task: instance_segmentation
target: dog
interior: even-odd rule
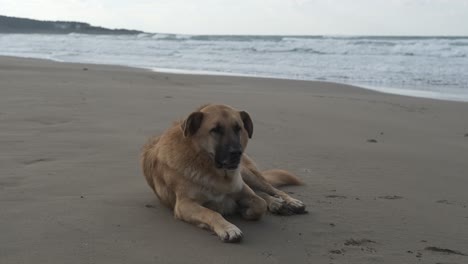
[[[227,105],[208,104],[200,107],[183,120],[176,122],[161,135],[150,138],[147,144],[142,148],[141,162],[142,170],[148,184],[159,199],[161,203],[173,210],[175,218],[212,231],[224,242],[239,242],[244,236],[239,228],[226,220],[223,215],[238,213],[246,220],[258,220],[268,211],[274,214],[284,215],[301,214],[306,213],[304,203],[275,188],[282,185],[298,185],[302,184],[301,180],[296,176],[286,171],[277,169],[260,172],[250,157],[245,152],[249,139],[253,136],[253,123],[249,114],[244,111],[239,111]]]

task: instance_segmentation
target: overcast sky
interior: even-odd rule
[[[312,35],[330,34],[361,35],[468,35],[468,0],[132,0],[32,0],[28,1],[16,0],[0,0],[0,15],[26,17],[47,20],[70,20],[88,22],[94,25],[116,28],[130,28],[153,32],[196,34],[289,34]]]

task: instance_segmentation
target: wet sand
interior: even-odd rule
[[[252,78],[157,73],[124,67],[60,63],[41,60],[0,57],[0,263],[310,263],[468,263],[468,243],[468,103],[441,101],[385,94],[333,83]],[[239,244],[224,244],[208,232],[176,220],[169,210],[160,205],[145,181],[139,167],[139,149],[150,135],[162,132],[173,120],[184,117],[199,105],[210,102],[228,104],[249,112],[256,126],[247,151],[262,168],[284,168],[296,173],[306,182],[305,186],[283,188],[306,203],[310,214],[287,217],[267,215],[259,222],[249,222],[233,216],[228,218],[244,231],[244,240]]]

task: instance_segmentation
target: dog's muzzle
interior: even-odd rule
[[[226,158],[220,159],[216,159],[215,162],[216,167],[219,169],[234,170],[238,168],[241,161],[242,154],[242,150],[235,149],[230,151],[229,152]]]

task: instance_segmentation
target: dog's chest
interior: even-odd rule
[[[232,194],[242,191],[244,183],[239,170],[226,172],[224,179],[219,176],[213,177],[207,177],[203,173],[197,172],[186,173],[189,178],[201,188],[196,194],[201,196],[204,201],[203,204],[206,207],[223,214],[231,214],[236,212],[237,208],[237,203]]]
[[[236,193],[241,191],[243,187],[244,183],[241,175],[239,170],[231,171],[226,173],[224,177],[218,175],[209,177],[205,172],[201,171],[194,171],[187,169],[184,174],[188,178],[194,183],[204,188],[213,190],[211,193],[218,193],[223,194]]]

